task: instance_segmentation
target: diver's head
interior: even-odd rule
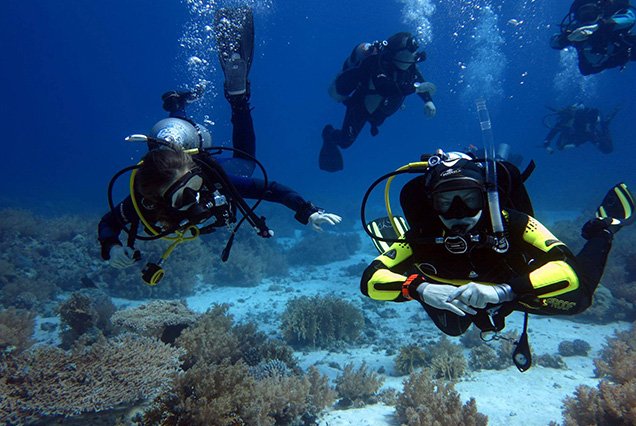
[[[485,200],[484,170],[482,164],[463,158],[459,158],[448,161],[443,161],[431,168],[427,177],[426,186],[431,200],[432,206],[445,228],[454,233],[463,234],[473,229],[479,222],[483,215]]]
[[[574,13],[574,17],[576,21],[580,24],[588,25],[593,24],[599,21],[603,16],[603,12],[602,1],[596,0],[579,0],[574,3],[572,9]]]
[[[233,220],[232,209],[224,193],[222,183],[212,182],[195,162],[190,155],[180,150],[158,149],[149,152],[144,158],[135,178],[135,187],[142,197],[144,207],[154,209],[159,220],[170,226],[178,226],[184,223],[197,225],[213,218],[211,225],[222,226]]]
[[[158,121],[152,128],[149,136],[169,142],[182,149],[207,148],[211,146],[212,139],[210,134],[206,127],[180,118],[171,117]]]
[[[399,69],[405,70],[416,63],[424,60],[426,56],[424,52],[418,52],[417,50],[419,46],[417,41],[411,33],[405,32],[399,32],[390,37],[387,41],[385,51],[388,59]]]

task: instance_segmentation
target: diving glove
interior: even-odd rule
[[[453,300],[452,295],[456,292],[457,288],[456,286],[431,283],[425,282],[417,287],[417,292],[421,300],[428,305],[438,309],[446,310],[461,316],[465,316],[467,313],[473,315],[477,312],[460,300]]]
[[[472,282],[455,289],[449,300],[457,300],[473,308],[481,309],[485,308],[488,304],[497,304],[514,300],[514,294],[510,286],[506,284],[492,285],[486,285]]]
[[[113,267],[117,269],[123,269],[127,268],[131,266],[138,260],[139,256],[133,248],[129,247],[125,247],[118,245],[114,245],[110,250],[110,257],[109,264]]]
[[[580,42],[584,41],[592,35],[599,28],[598,24],[592,24],[594,25],[583,26],[576,29],[570,34],[567,37],[569,41],[574,42]]]
[[[335,214],[329,213],[322,211],[318,211],[311,214],[308,219],[313,229],[319,232],[323,231],[321,225],[326,224],[332,225],[336,225],[340,223],[342,219],[341,217]]]
[[[424,105],[425,114],[429,117],[433,118],[436,114],[436,108],[435,104],[431,101],[427,101]]]

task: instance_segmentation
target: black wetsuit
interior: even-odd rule
[[[569,41],[568,36],[572,30],[588,24],[581,24],[576,21],[572,22],[567,30],[553,36],[551,40],[551,48],[561,50],[572,45],[577,51],[578,57],[578,66],[582,75],[596,74],[606,69],[625,66],[629,61],[636,61],[636,35],[630,32],[635,23],[636,11],[633,6],[626,6],[620,2],[609,3],[602,16],[598,21],[598,29],[584,41]]]
[[[560,150],[567,148],[579,146],[587,142],[591,142],[602,152],[607,154],[613,152],[613,145],[609,128],[610,119],[603,120],[597,108],[582,107],[584,108],[568,107],[556,113],[557,121],[547,134],[544,141],[544,147],[546,148],[550,146],[552,140],[558,135],[556,146]]]
[[[235,187],[240,195],[247,199],[261,199],[282,204],[294,211],[296,220],[303,224],[307,224],[310,215],[320,209],[290,188],[275,182],[269,182],[266,189],[263,180],[251,177],[253,166],[248,158],[238,153],[233,154],[233,158],[216,158],[206,152],[195,155],[198,159],[208,162],[216,161],[221,164],[228,175],[230,181]],[[110,211],[103,216],[98,227],[98,238],[101,245],[101,254],[103,259],[108,260],[111,247],[115,245],[122,245],[118,237],[123,229],[123,224],[138,224],[140,219],[135,211],[131,197],[127,196],[122,202],[115,206],[115,212]],[[229,102],[232,108],[233,140],[234,147],[253,156],[255,152],[255,136],[249,103],[246,97],[236,97]],[[142,213],[152,224],[156,221],[156,214],[153,210],[144,208],[143,203],[139,206]],[[185,118],[185,111],[181,110],[171,113],[171,117]],[[248,168],[248,174],[243,173]]]
[[[414,83],[418,82],[422,83],[426,81],[414,63],[405,70],[400,70],[390,61],[383,58],[382,54],[375,54],[363,60],[359,66],[343,71],[336,79],[335,83],[337,92],[342,95],[351,95],[344,102],[347,108],[341,129],[333,129],[324,135],[325,139],[334,142],[341,148],[347,148],[352,145],[365,124],[369,122],[371,126],[371,132],[373,136],[377,135],[379,126],[384,122],[386,118],[394,114],[402,105],[406,96],[415,93]],[[378,108],[370,112],[365,104],[365,98],[371,95],[377,95],[381,97]],[[431,95],[426,91],[425,93],[417,93],[424,102],[432,101]]]
[[[611,246],[612,235],[603,231],[589,239],[576,258],[567,247],[534,218],[514,210],[506,210],[504,214],[504,225],[510,247],[506,253],[497,253],[491,247],[474,244],[465,254],[451,254],[444,245],[431,242],[415,243],[395,243],[368,266],[361,279],[361,293],[376,300],[402,302],[414,299],[420,303],[439,329],[449,335],[456,336],[464,333],[473,322],[482,330],[503,329],[505,317],[513,311],[521,311],[541,315],[572,315],[582,312],[591,305],[593,295],[600,281]],[[509,284],[516,296],[514,301],[486,308],[494,308],[492,322],[486,309],[478,310],[477,315],[459,316],[449,311],[435,308],[421,301],[416,289],[423,282],[459,286],[472,282],[488,284]],[[403,191],[401,199],[406,218],[411,228],[407,233],[407,238],[415,242],[419,238],[431,239],[444,235],[444,228],[430,206],[422,201],[423,177],[414,179]]]

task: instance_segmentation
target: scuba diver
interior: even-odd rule
[[[335,129],[330,123],[321,130],[323,142],[319,157],[319,168],[329,172],[335,172],[343,169],[343,158],[339,148],[345,149],[351,146],[366,123],[370,124],[371,135],[376,136],[379,132],[378,127],[401,107],[406,96],[416,93],[424,102],[424,108],[427,115],[433,117],[436,113],[436,108],[432,100],[436,88],[434,84],[426,81],[416,65],[427,57],[424,51],[417,51],[419,46],[415,38],[409,32],[400,32],[381,42],[363,43],[355,47],[338,75],[330,87],[329,92],[332,97],[346,106],[346,112],[341,129]]]
[[[572,45],[577,51],[579,69],[582,75],[596,74],[606,69],[618,67],[623,68],[630,61],[636,60],[636,35],[630,32],[636,22],[636,9],[630,5],[629,0],[575,0],[560,25],[561,29],[559,33],[552,36],[550,44],[553,49],[562,50]]]
[[[613,152],[613,145],[609,127],[611,122],[618,111],[618,109],[603,118],[598,108],[587,107],[581,103],[577,103],[555,111],[544,118],[554,118],[554,123],[545,123],[550,129],[544,140],[543,146],[549,153],[553,153],[554,149],[550,146],[553,139],[558,136],[556,146],[558,150],[568,149],[577,147],[587,142],[594,144],[602,153],[607,154]]]
[[[99,224],[98,231],[102,258],[116,268],[130,267],[140,259],[140,253],[134,247],[135,240],[167,238],[175,241],[164,254],[159,262],[147,264],[142,275],[147,284],[155,285],[163,275],[161,265],[176,245],[221,227],[227,227],[231,233],[222,257],[223,261],[227,260],[234,235],[243,221],[250,223],[260,237],[267,238],[274,234],[265,223],[265,218],[256,215],[253,210],[262,200],[280,203],[294,211],[296,220],[320,232],[324,224],[335,225],[341,222],[341,217],[317,207],[290,188],[275,182],[268,182],[265,171],[255,156],[255,136],[249,103],[250,86],[247,78],[253,55],[253,22],[251,9],[244,7],[233,9],[221,9],[216,13],[215,26],[219,55],[225,77],[224,94],[231,106],[233,130],[232,136],[233,148],[211,147],[211,137],[206,128],[190,119],[185,112],[186,105],[197,100],[202,92],[201,86],[194,91],[169,91],[162,96],[164,108],[171,116],[156,123],[149,135],[131,135],[126,140],[147,142],[150,149],[139,165],[126,168],[114,176],[109,187],[110,211],[104,215]],[[115,179],[131,170],[130,195],[117,205],[112,204],[112,187]],[[251,177],[257,164],[263,173],[263,179]],[[137,232],[140,222],[151,236],[141,236]],[[124,246],[119,238],[121,231],[128,232],[128,241]],[[228,150],[233,153],[231,157],[219,156],[220,150]],[[245,199],[259,200],[250,207]],[[243,216],[237,223],[237,212]]]
[[[614,234],[623,226],[632,223],[635,205],[633,197],[622,182],[609,191],[595,217],[582,227],[582,236],[588,241],[577,256],[533,216],[531,203],[523,183],[529,174],[528,169],[522,174],[512,163],[496,161],[497,185],[492,198],[493,187],[488,178],[488,162],[463,153],[445,153],[439,150],[436,155],[426,157],[423,162],[410,164],[377,180],[364,197],[362,216],[364,222],[364,205],[372,188],[382,180],[400,173],[418,173],[401,189],[400,202],[405,218],[388,217],[371,222],[366,228],[381,253],[366,269],[361,279],[361,293],[375,300],[402,302],[414,300],[420,303],[437,327],[447,335],[460,336],[474,323],[482,332],[497,332],[505,328],[505,317],[515,310],[527,313],[524,329],[512,359],[522,372],[529,368],[531,360],[527,343],[527,314],[548,315],[574,315],[589,307],[603,272]],[[494,229],[497,220],[503,225],[498,232]]]

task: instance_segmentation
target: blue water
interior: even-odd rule
[[[257,45],[251,77],[259,159],[266,165],[271,178],[290,185],[317,204],[335,212],[344,212],[350,225],[357,226],[356,211],[367,185],[379,176],[436,148],[455,149],[482,142],[473,101],[480,95],[487,99],[497,141],[509,143],[514,151],[536,161],[538,166],[528,185],[538,210],[577,210],[594,208],[608,187],[622,179],[636,186],[634,121],[636,64],[632,63],[622,73],[615,69],[585,79],[578,74],[572,57],[550,49],[547,42],[571,2],[567,1],[505,1],[326,0],[319,2],[254,1]],[[26,2],[13,0],[3,2],[0,26],[2,45],[2,167],[0,171],[0,206],[20,206],[46,213],[102,212],[106,211],[106,187],[113,172],[140,159],[146,148],[124,143],[127,134],[145,132],[164,115],[159,95],[172,88],[191,87],[202,78],[210,81],[206,97],[196,109],[196,120],[208,119],[215,141],[226,144],[230,137],[229,109],[220,91],[221,74],[205,30],[216,7],[237,2],[122,0],[103,2],[79,0]],[[435,119],[426,119],[420,99],[408,98],[404,110],[389,118],[374,139],[365,128],[353,147],[345,151],[345,171],[334,175],[319,171],[317,164],[321,128],[328,122],[339,125],[345,109],[330,99],[326,89],[355,43],[385,38],[403,29],[419,34],[429,57],[419,68],[439,88],[434,99],[439,112]],[[541,123],[548,106],[560,106],[579,100],[608,111],[618,105],[623,107],[612,124],[615,152],[605,156],[590,146],[549,155],[539,147],[547,130]],[[192,55],[210,63],[209,67],[192,68]]]

